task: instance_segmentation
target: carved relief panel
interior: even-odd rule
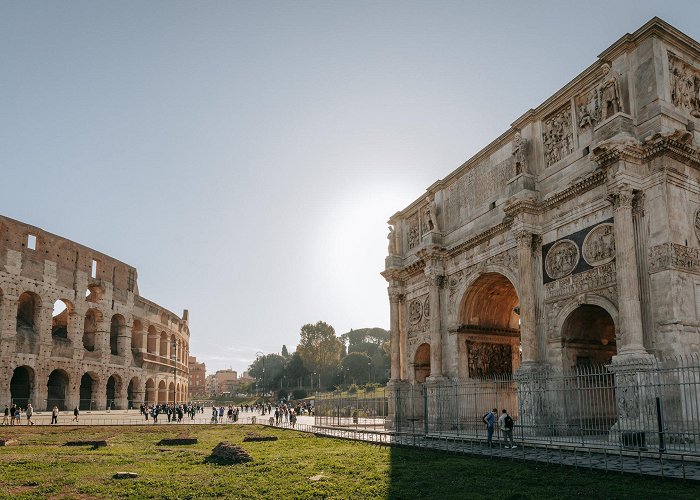
[[[577,265],[579,260],[579,252],[576,243],[568,239],[558,241],[555,245],[553,245],[547,254],[545,261],[545,270],[548,276],[553,279],[558,279],[571,274]]]
[[[671,100],[674,106],[689,113],[692,116],[700,118],[700,70],[691,66],[680,59],[673,53],[669,51],[668,53],[671,91]]]
[[[582,247],[582,251],[583,257],[588,264],[592,266],[598,266],[609,262],[615,258],[615,244],[613,224],[609,223],[605,223],[597,226],[589,232],[584,241]]]
[[[467,341],[468,374],[470,378],[481,378],[489,376],[507,374],[512,373],[512,346],[509,344],[496,344]]]
[[[542,139],[544,148],[545,166],[548,167],[572,153],[574,149],[573,136],[573,132],[570,106],[567,105],[551,116],[544,121],[543,126]]]

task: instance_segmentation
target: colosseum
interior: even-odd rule
[[[54,408],[67,409],[78,406],[82,409],[125,409],[145,403],[166,403],[186,400],[188,396],[188,365],[189,343],[188,310],[180,317],[139,295],[136,269],[109,256],[22,222],[0,216],[0,359],[3,369],[0,373],[0,402],[15,402],[24,407],[29,402],[38,410]]]

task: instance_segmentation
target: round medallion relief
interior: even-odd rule
[[[694,218],[694,226],[696,234],[696,235],[700,241],[700,208],[696,210]]]
[[[577,245],[571,240],[565,239],[557,242],[548,251],[545,262],[545,269],[549,277],[553,279],[558,279],[569,275],[575,268],[579,260],[579,253]]]
[[[591,266],[598,266],[612,261],[615,257],[615,245],[613,223],[605,223],[597,226],[590,231],[585,238],[582,247],[582,252],[584,260]]]
[[[409,322],[412,324],[416,324],[421,320],[423,312],[422,310],[423,308],[422,302],[417,299],[411,302],[409,306]]]

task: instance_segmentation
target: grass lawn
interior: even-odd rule
[[[516,499],[539,498],[699,498],[699,484],[587,471],[490,459],[482,459],[400,448],[394,449],[257,426],[180,426],[174,428],[164,425],[147,427],[0,427],[0,438],[18,439],[18,445],[0,448],[0,498],[282,498],[289,499],[337,498],[341,499],[390,498],[420,499],[427,498],[503,498]],[[221,440],[240,445],[254,458],[252,462],[235,465],[220,465],[206,460],[212,450]],[[158,440],[185,436],[198,438],[198,445],[158,446]],[[98,448],[64,446],[67,441],[107,439],[109,446]],[[280,437],[274,442],[241,442],[248,431]],[[119,470],[139,473],[138,479],[112,479]],[[315,482],[309,478],[321,475]]]

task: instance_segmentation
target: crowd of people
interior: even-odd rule
[[[268,422],[272,425],[290,425],[294,428],[298,415],[313,415],[313,406],[308,402],[293,403],[283,400],[274,405],[270,403],[242,404],[238,405],[219,406],[213,405],[211,411],[211,423],[237,423],[242,414],[246,415],[248,421],[253,421],[258,417],[268,416]],[[163,404],[144,404],[140,404],[140,412],[144,419],[155,424],[166,419],[168,423],[179,423],[186,422],[186,416],[193,422],[197,414],[204,414],[205,408],[203,403]],[[20,425],[24,419],[27,425],[34,425],[32,418],[34,410],[29,402],[24,410],[17,404],[5,405],[4,414],[2,425]],[[58,419],[60,412],[58,406],[53,406],[50,414],[52,425],[58,424]],[[77,405],[73,411],[73,417],[72,422],[79,422],[80,411]]]
[[[11,407],[6,404],[4,410],[2,425],[21,425],[22,419],[22,409],[20,406],[13,403]],[[26,421],[26,425],[34,425],[32,418],[34,411],[30,402],[24,410],[24,417]]]

